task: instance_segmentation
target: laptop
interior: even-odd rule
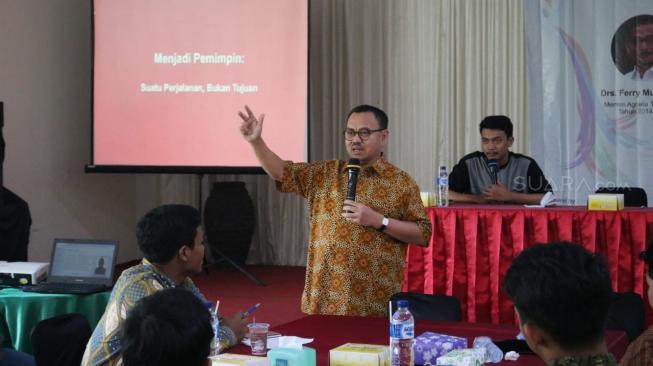
[[[33,286],[24,288],[24,291],[32,292],[78,294],[88,294],[106,291],[112,288],[115,265],[117,257],[118,241],[103,240],[59,239],[54,239],[48,277],[46,281]]]

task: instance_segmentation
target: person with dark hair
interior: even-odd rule
[[[28,203],[16,194],[4,186],[3,181],[3,165],[5,157],[5,143],[2,132],[4,123],[4,115],[3,102],[0,101],[0,237],[2,240],[0,243],[0,261],[27,261],[29,238],[32,221]]]
[[[640,14],[625,21],[619,28],[615,34],[611,45],[613,59],[619,71],[631,79],[636,80],[653,80],[653,15],[647,14]]]
[[[30,239],[30,232],[32,221],[29,205],[26,201],[6,187],[0,188],[0,196],[2,196],[2,205],[0,205],[0,239],[0,261],[28,261],[28,247]]]
[[[449,198],[454,201],[468,203],[509,203],[538,204],[546,192],[552,190],[542,171],[534,159],[527,156],[509,151],[514,141],[513,132],[513,124],[508,116],[498,115],[492,115],[484,118],[480,124],[481,144],[483,150],[466,155],[454,166],[449,177]]]
[[[33,356],[10,348],[4,348],[0,347],[0,366],[35,366],[35,361]],[[2,346],[4,340],[0,334],[0,346]]]
[[[122,341],[119,328],[123,323],[128,312],[138,300],[166,288],[182,288],[193,293],[204,304],[206,300],[188,276],[201,273],[204,254],[204,234],[198,210],[188,205],[170,204],[150,210],[137,224],[137,243],[144,257],[141,263],[126,270],[121,274],[115,285],[104,313],[87,344],[82,365],[116,365],[121,363]],[[224,349],[235,344],[243,337],[247,330],[246,325],[249,319],[241,311],[231,317],[222,319],[220,332],[221,348]]]
[[[347,199],[348,183],[348,162],[341,160],[318,161],[311,163],[296,163],[284,161],[269,148],[261,136],[264,114],[257,118],[247,106],[239,115],[242,119],[240,129],[245,140],[249,142],[266,173],[275,180],[279,191],[296,193],[308,199],[310,210],[310,233],[305,284],[302,300],[302,311],[311,314],[382,316],[386,314],[388,298],[400,290],[405,266],[407,243],[427,245],[431,235],[431,225],[422,204],[417,184],[409,175],[387,161],[382,155],[390,137],[386,112],[374,106],[360,104],[349,112],[343,134],[345,146],[350,158],[358,160],[360,164],[355,200]]]
[[[634,80],[653,80],[653,15],[642,15],[636,18],[636,24],[633,30],[631,39],[626,48],[632,56],[634,63],[633,71],[627,75]]]
[[[621,359],[619,363],[622,366],[653,366],[653,325],[645,331],[629,345],[624,355]],[[646,282],[648,287],[647,296],[650,307],[653,307],[653,242],[649,242],[646,251],[641,252],[639,258],[646,263]]]
[[[0,191],[3,190],[4,185],[3,174],[3,168],[5,156],[5,141],[3,136],[4,118],[4,110],[3,103],[4,102],[0,101]],[[1,191],[0,194],[0,207],[3,207],[3,199]]]
[[[520,328],[530,349],[543,359],[547,365],[583,366],[602,365],[607,366],[616,364],[614,357],[608,352],[604,339],[605,328],[612,297],[612,291],[609,270],[602,259],[590,253],[579,245],[568,242],[555,242],[548,244],[538,244],[526,249],[517,256],[506,273],[503,283],[503,290],[512,299],[518,318]]]
[[[204,304],[190,291],[178,288],[169,288],[140,299],[128,313],[121,330],[122,346],[122,362],[124,366],[203,366],[210,365],[209,355],[211,342],[213,335],[210,316]]]

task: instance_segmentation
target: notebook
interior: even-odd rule
[[[79,294],[89,294],[109,290],[112,286],[118,247],[118,241],[102,240],[54,239],[48,277],[46,281],[31,287],[25,288],[24,291],[35,292]]]

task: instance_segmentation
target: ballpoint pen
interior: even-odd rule
[[[243,317],[249,316],[250,315],[261,305],[260,303],[256,303],[244,312]]]

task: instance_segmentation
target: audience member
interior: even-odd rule
[[[28,246],[32,221],[28,203],[5,186],[0,189],[0,196],[2,196],[2,205],[0,205],[0,239],[0,260],[5,261],[27,261],[28,257]]]
[[[1,347],[0,350],[0,366],[34,366],[35,362],[34,357],[28,354],[14,350],[15,349]],[[3,342],[3,338],[0,334],[0,346]]]
[[[188,276],[201,273],[204,254],[204,234],[200,222],[200,214],[195,208],[184,205],[164,205],[148,212],[138,223],[137,234],[138,246],[145,257],[140,264],[125,270],[116,282],[106,309],[87,345],[81,365],[116,365],[121,363],[122,340],[119,330],[127,314],[137,301],[162,289],[180,287],[192,292],[202,303],[207,302]],[[231,317],[223,319],[221,330],[221,345],[223,349],[235,344],[245,335],[248,318],[241,311]]]
[[[653,365],[653,325],[646,330],[636,339],[630,344],[621,360],[619,364],[622,366],[649,366]],[[647,250],[640,254],[640,259],[646,263],[646,281],[648,288],[647,295],[649,304],[653,307],[653,241],[648,246]]]
[[[514,142],[513,131],[513,125],[510,118],[502,115],[486,116],[479,126],[481,137],[482,152],[478,151],[464,156],[454,167],[449,177],[449,195],[450,199],[457,202],[476,203],[512,203],[535,204],[539,203],[545,193],[551,190],[550,186],[538,164],[530,157],[508,151]],[[494,173],[490,161],[494,162]]]
[[[604,340],[605,326],[611,301],[612,293],[609,271],[604,261],[590,253],[580,246],[569,242],[557,242],[549,244],[539,244],[526,249],[516,257],[506,274],[503,284],[504,291],[513,301],[518,317],[521,330],[529,347],[549,365],[561,365],[570,366],[615,365],[616,361],[608,351]]]
[[[28,203],[13,192],[6,188],[3,183],[3,166],[5,155],[5,142],[2,134],[4,121],[3,102],[0,101],[0,239],[0,261],[27,261],[28,248],[30,229],[32,222]]]
[[[124,366],[201,366],[210,365],[209,355],[211,342],[213,334],[209,312],[201,301],[190,291],[179,288],[168,288],[141,299],[129,312],[124,322],[121,335],[122,341],[122,361]]]

